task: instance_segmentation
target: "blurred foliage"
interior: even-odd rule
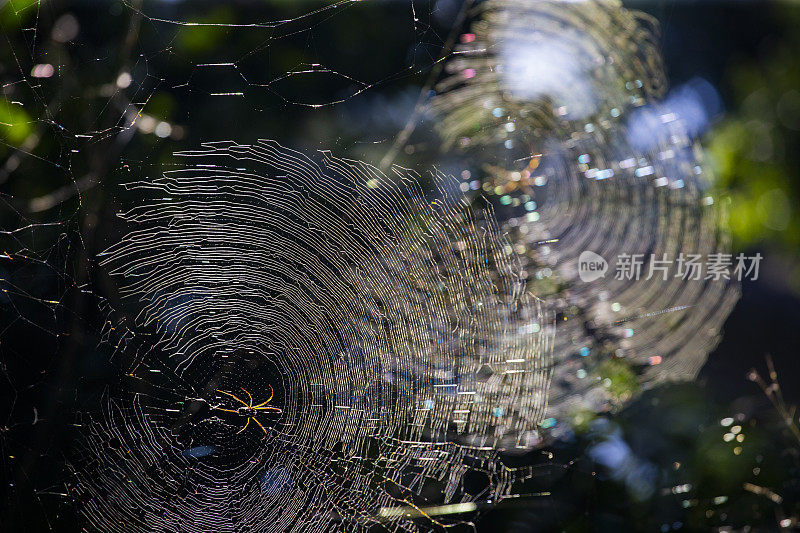
[[[0,138],[16,146],[20,146],[32,131],[32,122],[31,118],[23,108],[6,100],[0,100]]]
[[[235,18],[233,12],[229,7],[219,6],[189,21],[195,25],[182,25],[177,34],[176,46],[191,55],[208,52],[220,46],[232,30],[224,25],[235,23]]]
[[[0,105],[0,157],[15,162],[2,169],[3,193],[12,207],[2,213],[4,228],[28,225],[33,218],[80,227],[80,238],[62,236],[58,245],[41,253],[48,260],[18,271],[64,314],[66,350],[53,339],[31,343],[19,309],[6,308],[19,330],[15,360],[13,332],[5,331],[0,354],[19,384],[13,400],[25,418],[3,434],[0,443],[28,463],[15,474],[16,496],[0,503],[0,515],[12,501],[31,530],[77,531],[71,509],[59,499],[46,500],[53,510],[45,525],[39,490],[59,486],[68,425],[77,403],[83,409],[102,394],[112,371],[102,368],[99,335],[85,325],[92,320],[78,293],[66,297],[63,286],[84,287],[89,273],[71,274],[68,280],[47,265],[81,263],[73,256],[97,254],[112,238],[123,189],[118,184],[151,175],[158,162],[170,163],[173,151],[211,140],[274,137],[289,145],[357,150],[378,161],[387,144],[371,141],[390,139],[402,125],[387,118],[386,110],[405,89],[415,97],[433,59],[447,29],[439,26],[428,36],[403,2],[366,2],[335,17],[328,12],[277,32],[215,26],[162,25],[144,17],[138,34],[133,34],[137,16],[130,2],[39,2],[35,0],[9,0],[0,7],[2,95]],[[613,415],[581,411],[572,415],[572,433],[554,451],[552,473],[531,478],[532,489],[550,493],[544,511],[531,503],[515,511],[509,523],[487,517],[478,523],[478,531],[625,531],[710,530],[724,526],[774,532],[781,518],[800,515],[800,447],[785,430],[784,423],[756,392],[741,401],[721,405],[709,399],[702,385],[666,386],[640,393],[634,370],[621,359],[607,362],[595,372],[618,400],[634,396],[633,404]],[[796,148],[800,143],[800,9],[781,11],[785,32],[763,50],[763,61],[738,57],[730,62],[733,96],[730,112],[706,139],[722,191],[729,199],[735,245],[741,249],[766,244],[792,256],[800,243],[800,161]],[[217,70],[205,72],[197,63],[235,60],[252,84],[266,83],[305,64],[321,63],[376,86],[340,105],[313,109],[288,104],[281,98],[301,86],[310,101],[334,101],[342,95],[328,84],[301,77],[282,93],[250,85],[247,99],[209,99],[209,92],[234,85]],[[275,0],[249,3],[145,2],[145,11],[154,17],[177,17],[194,23],[247,23],[291,17],[328,4]],[[653,465],[622,477],[588,458],[584,452],[617,433],[639,465]],[[71,187],[87,175],[103,176],[102,182],[86,181],[80,197],[70,196],[49,211],[32,214],[26,200]],[[182,128],[186,135],[161,138],[141,125],[146,115]],[[75,15],[75,37],[60,42],[49,38],[58,19]],[[32,67],[48,61],[58,67],[51,79],[31,79]],[[529,283],[550,295],[566,289],[555,281],[531,279]],[[119,134],[129,122],[126,111],[136,117],[139,128],[129,138]],[[30,406],[36,406],[49,424],[30,425]],[[51,242],[39,228],[28,236],[33,243]],[[635,489],[643,479],[655,489],[647,498]],[[129,72],[133,81],[122,89],[116,81],[121,72]],[[55,317],[53,308],[31,310],[31,316]],[[726,437],[736,425],[742,427],[733,438]],[[37,47],[31,47],[35,19]],[[361,125],[364,116],[379,118]],[[601,418],[610,425],[599,432]],[[230,78],[243,83],[237,71]],[[61,236],[63,225],[51,228]],[[419,8],[420,20],[430,22]]]
[[[549,500],[539,504],[532,502],[511,512],[509,531],[517,533],[551,531],[598,532],[639,531],[775,531],[796,526],[800,505],[800,445],[774,410],[763,409],[766,400],[754,386],[753,394],[729,404],[715,401],[700,384],[688,383],[662,386],[644,393],[616,415],[579,414],[572,422],[572,427],[552,449],[552,470],[542,469],[541,474],[529,482],[530,491],[546,488],[550,494]]]
[[[177,105],[174,96],[166,92],[158,92],[149,98],[145,107],[145,111],[152,116],[161,120],[171,120],[175,112]]]
[[[613,358],[603,361],[598,369],[599,376],[606,381],[603,383],[614,401],[621,402],[627,401],[640,389],[639,381],[636,373],[628,360],[620,358]]]
[[[38,0],[9,0],[6,4],[0,7],[0,24],[6,31],[20,25],[28,18],[36,15],[39,3]]]
[[[800,47],[800,9],[783,8],[778,16],[787,26],[786,39],[767,43],[762,51],[763,60],[758,62],[737,60],[731,62],[729,79],[735,100],[734,107],[709,135],[707,145],[716,171],[718,192],[730,199],[730,221],[735,247],[740,250],[765,245],[781,253],[794,256],[800,244],[800,159],[797,152],[800,141],[800,59],[797,52]],[[796,287],[800,289],[800,266],[795,264],[794,281]]]

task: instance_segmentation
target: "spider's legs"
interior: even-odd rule
[[[261,428],[264,431],[265,435],[269,435],[268,434],[266,430],[262,424],[255,418],[252,418]]]
[[[268,399],[254,407],[258,408],[267,404],[272,400],[274,395],[274,391],[271,385],[268,385],[268,386],[270,390],[270,394]]]
[[[249,407],[248,404],[236,396],[231,393],[217,389],[217,392],[219,392],[226,395],[231,397],[238,401],[243,405]]]
[[[270,406],[254,406],[253,409],[258,410],[263,410],[267,411],[280,412],[282,413],[282,409]]]
[[[248,426],[251,419],[252,418],[248,418],[248,419],[244,427],[235,434],[239,434],[246,430],[246,429]]]
[[[253,400],[252,396],[246,389],[242,388],[242,389],[248,396],[250,400],[248,407],[252,407],[253,405]]]

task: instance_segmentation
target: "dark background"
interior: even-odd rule
[[[450,31],[460,3],[451,0],[406,2],[378,1],[325,10],[326,3],[280,1],[188,2],[41,2],[0,0],[0,88],[6,97],[0,111],[0,125],[0,245],[9,258],[0,261],[0,461],[0,529],[7,531],[79,531],[81,524],[65,493],[66,461],[72,452],[78,414],[95,412],[106,387],[116,379],[116,368],[102,340],[108,302],[115,308],[114,287],[93,259],[123,231],[115,216],[126,200],[119,184],[171,163],[173,152],[210,140],[271,138],[300,150],[331,149],[340,154],[378,161],[411,112]],[[553,459],[525,458],[542,466],[527,492],[551,492],[486,512],[477,523],[478,531],[710,531],[725,526],[763,532],[796,527],[800,507],[799,443],[759,385],[746,377],[752,367],[769,382],[765,356],[771,356],[786,404],[800,400],[797,383],[800,313],[798,132],[800,128],[800,8],[791,3],[663,1],[629,3],[658,17],[665,60],[672,87],[701,76],[719,91],[724,109],[702,138],[721,188],[729,198],[735,250],[765,255],[760,278],[743,284],[741,300],[725,325],[723,341],[710,356],[697,382],[664,386],[646,392],[609,420],[603,431],[578,432],[553,447]],[[623,477],[594,460],[588,450],[615,434],[658,479],[652,494],[637,492],[635,475]],[[772,224],[761,196],[775,189],[782,195],[791,212],[787,223]],[[737,456],[719,420],[733,416],[747,436]],[[32,78],[34,64],[56,65],[53,77]],[[223,22],[240,26],[187,26],[164,21]],[[744,487],[748,483],[779,494],[780,503]],[[139,130],[123,128],[140,112]],[[117,80],[123,71],[132,75],[129,87]],[[252,25],[281,19],[289,21],[274,27]],[[204,67],[198,65],[231,62],[237,67]],[[244,96],[212,96],[237,91]]]

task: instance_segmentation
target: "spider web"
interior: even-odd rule
[[[430,505],[490,500],[510,491],[515,476],[495,459],[502,448],[527,449],[538,440],[549,374],[547,318],[535,299],[521,291],[514,255],[497,231],[491,211],[472,211],[449,178],[435,172],[421,176],[397,166],[386,178],[375,168],[326,155],[324,164],[275,145],[208,144],[204,152],[178,152],[211,139],[241,137],[241,125],[220,119],[225,112],[261,118],[252,128],[260,136],[274,131],[304,147],[318,144],[308,124],[327,123],[341,131],[342,152],[379,153],[371,141],[388,139],[411,107],[426,73],[443,59],[442,49],[459,6],[420,2],[369,7],[356,2],[277,6],[273,12],[245,3],[236,9],[195,7],[183,2],[112,2],[98,12],[77,3],[13,0],[0,6],[6,47],[3,58],[3,215],[4,375],[9,399],[3,432],[4,470],[11,474],[9,504],[16,509],[37,508],[48,528],[68,527],[76,510],[89,527],[99,530],[286,530],[368,527],[413,530],[438,522]],[[205,214],[212,241],[199,236],[187,210],[186,230],[155,246],[149,240],[180,224],[163,196],[147,196],[162,187],[201,211],[221,202]],[[290,190],[300,203],[316,202],[323,213],[281,212],[271,230],[249,212],[270,207]],[[156,278],[168,268],[169,246],[188,247],[199,237],[207,246],[194,270],[176,264],[178,279]],[[279,412],[260,413],[247,428],[230,393],[264,402],[270,389]],[[274,151],[272,166],[258,171],[217,161],[247,152]],[[275,256],[275,240],[290,222],[306,228],[310,241],[284,235],[301,256]],[[365,43],[379,48],[384,41],[391,60],[365,63],[342,50]],[[242,237],[261,232],[264,242],[227,241],[238,218]],[[224,256],[242,258],[247,248],[249,273],[231,268]],[[249,275],[269,284],[262,287],[232,289]],[[124,209],[133,226],[142,217],[144,228],[131,230],[118,215]],[[31,356],[24,343],[32,334],[41,339]],[[245,310],[264,305],[276,307],[260,317]],[[367,106],[377,118],[358,127]],[[259,279],[271,256],[276,272]],[[340,27],[349,16],[354,27],[343,36]],[[296,268],[305,268],[304,281],[290,278]],[[241,164],[264,167],[258,155]],[[232,312],[222,326],[210,318]],[[510,334],[522,325],[531,330],[524,336]],[[201,509],[206,518],[188,525]],[[358,24],[376,17],[385,24]],[[106,264],[98,257],[110,245]],[[215,161],[186,164],[185,158]],[[127,190],[119,185],[142,179]]]
[[[601,283],[586,288],[575,280],[575,256],[583,249],[634,253],[725,250],[724,218],[711,203],[699,149],[677,118],[647,146],[632,144],[626,130],[639,109],[658,117],[665,86],[649,22],[611,2],[416,2],[248,3],[213,8],[186,2],[113,2],[99,8],[56,1],[10,0],[0,7],[0,21],[7,46],[2,56],[3,236],[0,260],[4,320],[0,341],[8,400],[2,436],[4,471],[11,473],[8,500],[38,510],[50,530],[76,523],[99,531],[299,531],[360,530],[425,531],[454,525],[469,530],[474,510],[526,496],[540,450],[578,409],[602,410],[629,398],[637,387],[612,400],[603,377],[622,368],[636,385],[694,376],[738,294],[733,283],[670,284],[667,291],[650,284]],[[533,52],[536,57],[573,58],[559,82],[530,82],[531,67],[514,59]],[[616,171],[614,180],[587,182],[588,162]],[[275,410],[241,411],[270,397]],[[658,369],[647,363],[655,349],[666,360]],[[612,301],[623,310],[621,322],[607,310]],[[641,168],[651,168],[652,180],[639,180]]]
[[[424,508],[507,496],[515,471],[498,465],[497,452],[530,448],[541,440],[537,429],[543,417],[550,368],[548,336],[552,334],[537,301],[523,292],[512,255],[488,220],[471,211],[451,177],[433,176],[438,185],[434,197],[424,195],[419,176],[396,166],[395,181],[363,163],[326,157],[320,163],[266,140],[251,146],[217,142],[183,155],[191,162],[156,179],[130,185],[151,198],[123,215],[135,228],[106,254],[111,273],[123,279],[123,293],[143,308],[118,346],[136,353],[124,390],[138,390],[128,402],[113,401],[106,421],[94,425],[87,455],[97,459],[91,475],[75,471],[90,494],[85,514],[99,530],[122,520],[128,529],[286,531],[367,528],[385,520],[385,528],[411,531],[431,525],[404,519],[398,508],[411,507],[427,518]],[[242,415],[229,412],[262,401],[274,390],[272,406],[282,411]],[[463,484],[467,471],[481,474],[487,482],[478,491]],[[186,504],[163,507],[175,492],[186,495]],[[146,353],[139,352],[137,338],[146,336]],[[115,435],[114,451],[106,452],[108,435]]]

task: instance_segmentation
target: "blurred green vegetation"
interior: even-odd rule
[[[579,457],[570,464],[568,475],[557,475],[547,483],[555,501],[570,500],[577,503],[575,508],[567,508],[558,520],[558,528],[519,528],[515,531],[774,531],[782,518],[797,512],[800,486],[797,481],[800,447],[776,412],[768,410],[752,415],[752,406],[760,401],[757,388],[753,388],[754,395],[747,404],[728,404],[715,402],[699,383],[665,385],[645,392],[621,411],[612,416],[586,412],[576,413],[570,425],[576,436],[563,449],[555,448],[556,458]],[[528,511],[516,511],[519,523],[537,523]],[[585,519],[591,517],[593,526],[588,528]]]
[[[7,31],[19,26],[24,21],[30,17],[35,16],[38,8],[39,0],[7,0],[9,1],[0,7],[0,25]]]
[[[22,144],[32,131],[32,119],[25,110],[21,106],[2,99],[0,102],[0,138],[12,145],[17,146]]]
[[[195,25],[167,25],[144,19],[130,49],[126,43],[136,11],[122,2],[42,3],[35,0],[10,0],[0,7],[0,24],[7,40],[0,48],[5,97],[0,98],[0,142],[0,157],[17,156],[18,165],[8,172],[3,193],[19,202],[3,213],[5,228],[27,225],[33,216],[23,201],[66,188],[88,175],[102,176],[102,184],[86,180],[81,191],[41,216],[43,221],[76,220],[82,231],[80,243],[63,242],[69,253],[52,248],[53,261],[72,262],[72,254],[97,254],[112,240],[124,191],[118,184],[142,178],[174,160],[171,152],[210,140],[273,137],[290,146],[354,149],[373,153],[368,158],[378,162],[387,144],[361,141],[391,139],[398,126],[381,118],[352,125],[353,119],[384,112],[393,95],[402,90],[416,91],[425,79],[424,61],[436,60],[436,39],[428,50],[406,3],[367,2],[337,18],[328,13],[278,31]],[[778,512],[798,512],[800,446],[790,440],[770,406],[748,398],[748,407],[715,404],[706,397],[702,385],[671,386],[640,392],[635,370],[620,358],[598,367],[595,377],[608,380],[608,392],[620,401],[633,397],[631,406],[609,417],[619,426],[636,454],[658,467],[660,487],[668,488],[643,501],[632,501],[622,482],[605,478],[595,464],[588,466],[581,480],[562,465],[582,465],[581,449],[572,449],[558,460],[558,480],[544,480],[542,489],[554,493],[548,504],[575,503],[570,516],[557,530],[653,530],[683,520],[685,530],[706,531],[716,527],[749,525],[773,531]],[[740,249],[765,246],[794,258],[800,241],[800,153],[800,9],[779,10],[785,32],[765,47],[761,59],[735,57],[729,63],[729,83],[734,91],[728,114],[706,138],[720,193],[730,198],[730,218],[735,246]],[[294,96],[295,89],[311,90],[308,101],[333,101],[342,96],[328,84],[303,78],[280,92],[250,85],[247,99],[209,99],[214,87],[230,88],[241,71],[252,84],[266,84],[289,71],[318,62],[376,86],[341,105],[314,109],[286,104],[282,96]],[[226,5],[198,2],[175,2],[182,20],[197,23],[243,24],[294,17],[330,3],[267,0]],[[40,401],[42,375],[52,380],[52,390],[66,391],[59,401],[86,401],[88,393],[70,389],[69,368],[97,368],[97,340],[81,324],[75,329],[87,336],[82,347],[72,365],[49,359],[63,352],[34,346],[25,355],[35,385],[20,391],[21,401]],[[147,115],[183,129],[186,135],[163,138],[140,128],[128,138],[119,134],[129,119],[124,113]],[[75,42],[47,42],[55,19],[71,12],[81,24]],[[578,444],[588,445],[598,412],[578,411],[571,417]],[[45,449],[34,461],[55,473],[61,442],[48,435]],[[743,442],[727,438],[719,419],[741,414]],[[31,67],[48,61],[58,67],[51,80],[30,79]],[[205,71],[195,65],[220,60],[237,62],[237,72]],[[145,10],[154,16],[175,17],[170,2],[145,2]],[[744,488],[746,483],[767,487],[784,497],[782,505]],[[20,509],[26,520],[40,520],[39,494]],[[553,279],[528,281],[549,294],[566,290]],[[38,14],[37,37],[46,43],[31,49],[33,32],[24,30]],[[120,72],[129,72],[133,83],[122,89],[115,84]],[[56,486],[49,473],[41,473],[37,488]],[[14,150],[36,133],[42,140],[23,151]],[[490,519],[479,523],[479,530],[505,530]],[[669,493],[669,486],[692,485],[688,493]],[[72,421],[53,407],[51,420]],[[83,309],[59,296],[63,309]],[[37,229],[30,240],[43,243],[43,229]],[[609,516],[624,522],[602,529]],[[519,531],[533,531],[531,517]],[[87,313],[84,309],[70,320],[82,321]],[[66,206],[81,204],[77,215]],[[76,275],[76,287],[88,282]],[[98,398],[105,384],[98,380]],[[61,509],[63,518],[75,509]],[[51,371],[61,367],[67,377]]]
[[[735,248],[742,250],[762,246],[791,257],[795,255],[800,245],[800,153],[800,54],[800,10],[792,7],[778,10],[778,17],[787,28],[785,40],[766,43],[762,51],[762,61],[732,59],[729,69],[729,81],[735,99],[734,106],[722,121],[710,132],[706,142],[716,173],[717,192],[730,199],[730,223]],[[800,288],[800,267],[794,262],[794,288]]]
[[[615,402],[624,402],[631,398],[640,389],[639,380],[636,373],[628,360],[620,358],[614,358],[603,361],[598,370],[598,375],[604,380],[604,385]]]
[[[230,7],[218,6],[188,21],[190,25],[181,25],[176,37],[176,45],[178,49],[186,52],[191,56],[208,52],[221,45],[231,31],[230,27],[225,26],[236,22],[234,14]]]
[[[166,121],[172,120],[177,107],[177,104],[173,95],[167,92],[160,91],[155,93],[148,100],[144,110],[150,115],[161,120]]]

